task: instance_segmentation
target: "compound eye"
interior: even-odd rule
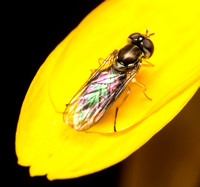
[[[140,33],[135,33],[131,34],[128,38],[128,41],[126,42],[131,43],[135,43],[139,40],[137,39],[142,36]]]
[[[154,46],[151,40],[150,40],[146,38],[143,40],[143,46],[147,51],[148,49],[149,55],[149,57],[153,54],[154,50]]]

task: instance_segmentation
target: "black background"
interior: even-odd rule
[[[120,172],[123,166],[123,162],[102,171],[90,175],[75,179],[48,181],[45,176],[43,177],[30,177],[29,175],[28,168],[17,165],[17,161],[14,144],[16,127],[20,110],[24,97],[33,78],[39,68],[46,58],[55,47],[68,35],[70,31],[74,29],[87,14],[103,1],[99,0],[84,0],[78,1],[76,0],[69,3],[63,2],[63,4],[57,3],[52,1],[47,4],[39,3],[33,3],[21,4],[17,3],[5,6],[6,10],[4,16],[3,16],[5,24],[1,29],[6,32],[1,36],[6,42],[4,46],[6,59],[4,63],[6,65],[5,70],[7,72],[6,77],[4,76],[3,82],[6,83],[5,94],[9,97],[5,97],[6,104],[4,112],[7,121],[1,125],[6,127],[6,135],[3,142],[6,146],[5,150],[2,155],[6,157],[6,162],[2,161],[3,176],[1,180],[2,184],[8,184],[32,186],[71,186],[75,187],[84,186],[105,186],[119,186],[119,180]],[[163,134],[167,135],[171,128],[172,130],[172,124],[170,124],[155,136],[144,146],[137,151],[133,155],[139,151],[152,142],[162,142],[158,134]],[[190,104],[188,109],[188,112],[192,107]],[[2,74],[5,72],[2,69]]]
[[[28,168],[17,165],[17,159],[15,153],[14,143],[15,139],[15,132],[20,110],[24,97],[33,78],[39,68],[49,54],[81,21],[85,16],[103,1],[101,0],[78,0],[69,2],[62,1],[63,4],[53,1],[47,3],[49,4],[39,3],[17,3],[5,6],[7,10],[4,17],[5,25],[4,27],[6,39],[6,48],[8,53],[6,53],[6,61],[10,63],[5,64],[9,74],[8,85],[7,89],[12,93],[9,97],[9,104],[7,105],[9,113],[8,116],[9,120],[6,139],[6,162],[3,180],[8,184],[32,186],[71,186],[75,187],[82,186],[116,186],[117,180],[116,180],[118,173],[118,165],[92,175],[87,176],[76,179],[66,180],[48,181],[45,176],[43,177],[30,177],[29,174]]]

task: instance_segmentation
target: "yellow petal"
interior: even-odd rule
[[[164,4],[159,1],[110,0],[103,3],[88,15],[50,55],[38,71],[26,95],[21,111],[16,134],[16,151],[19,165],[30,166],[30,175],[47,175],[48,179],[72,178],[88,174],[108,167],[122,160],[140,147],[167,124],[184,106],[193,95],[200,85],[200,70],[198,53],[200,38],[199,39],[200,27],[198,23],[200,16],[197,1],[186,4],[170,0]],[[152,68],[142,68],[136,78],[147,86],[147,93],[154,101],[147,101],[140,89],[135,85],[130,86],[132,91],[125,103],[120,107],[117,122],[118,133],[113,133],[113,123],[116,103],[102,119],[99,123],[86,132],[79,132],[73,129],[63,122],[62,116],[65,106],[90,75],[90,69],[98,68],[98,57],[106,58],[113,50],[122,48],[126,43],[127,38],[131,33],[138,32],[144,33],[147,26],[151,32],[157,33],[152,38],[156,50],[150,61],[156,66]]]

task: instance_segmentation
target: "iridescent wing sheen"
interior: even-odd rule
[[[128,74],[120,73],[113,68],[111,61],[108,57],[104,62],[104,64],[99,67],[91,77],[76,94],[71,101],[67,106],[63,116],[65,122],[69,124],[78,130],[85,130],[89,128],[95,124],[106,112],[109,109],[125,88],[129,81],[134,77],[136,73]],[[113,53],[109,56],[113,56],[114,59]]]
[[[118,50],[114,50],[100,65],[98,68],[93,71],[89,78],[82,86],[77,92],[72,99],[68,105],[67,103],[67,106],[74,103],[79,97],[87,85],[91,80],[95,78],[95,77],[99,71],[107,68],[112,65],[115,58],[118,53]]]
[[[94,79],[98,72],[101,70],[105,69],[113,64],[113,62],[118,52],[118,50],[114,50],[100,65],[98,68],[93,71],[89,78],[82,86],[77,92],[68,104],[66,104],[66,108],[63,114],[63,119],[65,122],[70,124],[73,125],[73,122],[71,120],[72,116],[71,113],[73,113],[73,109],[74,109],[80,96],[85,89],[86,87],[92,79]]]

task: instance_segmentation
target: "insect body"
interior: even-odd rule
[[[75,95],[72,99],[69,104],[66,105],[66,109],[63,116],[64,122],[69,124],[77,130],[85,130],[96,124],[103,116],[109,109],[120,95],[125,89],[130,81],[133,79],[138,72],[142,64],[142,59],[146,59],[150,58],[154,50],[154,46],[149,36],[154,34],[147,35],[148,29],[145,35],[138,33],[131,34],[128,38],[128,44],[121,49],[120,50],[116,50],[109,55],[92,74],[89,79]],[[114,131],[116,131],[116,121],[118,108],[117,106],[114,124]],[[145,90],[146,90],[146,87],[140,83]],[[153,65],[149,63],[149,66]]]

